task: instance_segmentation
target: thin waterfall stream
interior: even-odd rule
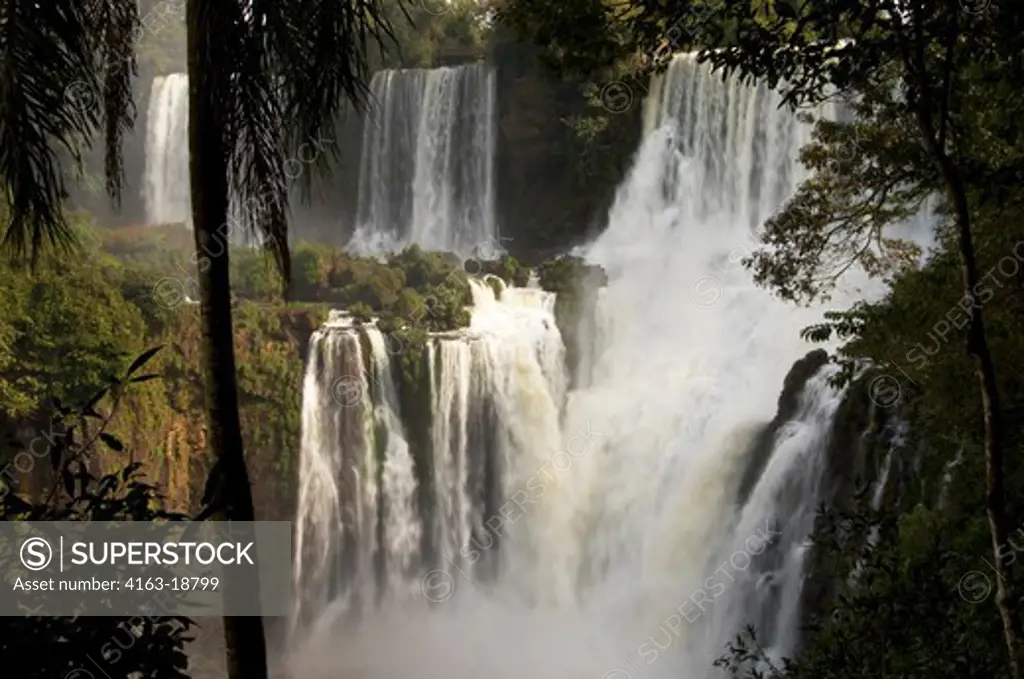
[[[175,73],[154,78],[149,98],[143,195],[147,224],[165,224],[190,221],[190,201],[188,141],[188,79],[186,74]]]

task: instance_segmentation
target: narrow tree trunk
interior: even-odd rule
[[[1010,528],[1005,506],[1005,494],[1001,405],[994,363],[988,343],[981,304],[978,299],[979,280],[969,207],[965,188],[958,169],[933,136],[929,136],[931,151],[946,185],[947,193],[955,211],[961,260],[961,275],[965,294],[971,303],[968,313],[968,352],[974,360],[983,414],[986,492],[985,505],[991,536],[997,580],[995,602],[1001,618],[1013,677],[1019,679],[1024,668],[1024,633],[1017,605],[1016,588],[1012,573],[1005,563]]]
[[[911,87],[917,89],[915,113],[926,147],[945,186],[946,192],[955,214],[961,263],[961,277],[965,296],[969,302],[967,352],[973,359],[982,407],[986,488],[985,507],[991,536],[997,580],[995,602],[1000,615],[1013,679],[1024,679],[1024,632],[1017,607],[1016,586],[1011,572],[1003,561],[1004,551],[1008,548],[1009,522],[1006,516],[1001,405],[995,368],[987,338],[982,307],[978,294],[979,280],[970,209],[963,177],[947,151],[949,88],[955,66],[953,55],[961,31],[958,20],[961,9],[955,0],[947,0],[951,19],[946,46],[943,85],[937,100],[933,98],[927,73],[928,65],[922,31],[922,4],[919,0],[910,6],[915,21],[913,48],[904,43],[901,48]],[[933,103],[941,103],[938,125],[933,118]]]
[[[255,517],[250,485],[243,452],[238,405],[229,273],[228,233],[226,229],[229,198],[226,151],[223,130],[226,117],[222,102],[229,84],[228,61],[224,40],[218,40],[218,26],[222,24],[220,8],[224,0],[188,0],[187,9],[189,98],[189,138],[192,214],[199,280],[208,420],[207,446],[216,460],[215,473],[220,474],[220,509],[213,517],[236,521],[253,521]],[[263,620],[259,617],[224,617],[227,674],[230,679],[266,679],[268,675]],[[230,578],[225,584],[225,601],[231,601],[253,593],[237,592]]]

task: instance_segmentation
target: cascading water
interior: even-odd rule
[[[325,327],[312,336],[303,394],[302,450],[296,540],[296,602],[293,626],[310,621],[328,601],[341,600],[357,611],[374,592],[389,583],[400,582],[419,564],[412,561],[419,548],[421,525],[415,509],[416,479],[404,428],[398,414],[399,400],[389,352],[382,334],[375,326],[356,327],[342,321]]]
[[[365,599],[419,593],[423,571],[448,565],[466,574],[496,572],[497,563],[469,555],[470,540],[491,541],[492,535],[486,523],[525,467],[558,445],[558,406],[565,393],[564,349],[553,315],[554,295],[535,289],[505,289],[499,302],[490,284],[471,280],[475,310],[469,329],[432,338],[425,346],[426,368],[424,376],[432,425],[429,441],[411,441],[401,418],[401,401],[393,361],[395,349],[373,324],[356,325],[341,316],[312,336],[303,393],[303,431],[296,541],[296,608],[292,626],[305,625],[332,600],[344,611],[359,610]],[[420,500],[415,458],[430,470],[424,476],[433,496]]]
[[[190,198],[188,140],[188,79],[186,74],[176,73],[155,78],[152,85],[149,103],[145,153],[145,170],[143,194],[147,225],[190,222]]]
[[[332,629],[310,630],[298,645],[293,669],[304,676],[358,675],[367,679],[505,677],[604,679],[697,679],[713,676],[712,662],[744,624],[753,623],[774,654],[790,654],[796,647],[808,536],[824,486],[824,452],[841,394],[829,386],[827,366],[807,379],[789,421],[774,429],[762,452],[752,450],[773,414],[786,371],[806,350],[799,329],[820,320],[822,309],[792,308],[756,286],[740,262],[755,244],[755,229],[803,179],[796,154],[811,132],[778,106],[780,97],[766,89],[719,77],[687,55],[677,57],[648,99],[648,132],[610,213],[608,229],[585,251],[588,259],[605,267],[609,280],[597,314],[605,322],[578,389],[565,394],[564,370],[552,368],[562,355],[553,346],[549,301],[534,291],[505,290],[499,302],[484,284],[474,284],[473,324],[463,338],[435,338],[430,351],[434,449],[440,451],[432,480],[444,511],[431,530],[445,534],[443,557],[423,566],[423,592],[434,605],[409,600],[387,602],[343,635]],[[471,461],[480,454],[501,463],[501,498],[481,500]],[[465,568],[466,554],[495,559],[481,533],[487,528],[500,539],[497,570],[484,579]],[[467,409],[494,407],[484,422],[493,432],[486,445],[476,443]],[[305,436],[303,458],[337,455],[318,448]],[[749,489],[740,482],[752,468],[757,473]]]
[[[192,224],[191,206],[188,127],[189,123],[188,76],[184,72],[154,77],[150,96],[146,139],[143,196],[147,225],[175,224]],[[233,244],[261,245],[259,238],[241,227],[250,221],[246,212],[253,212],[257,206],[240,204],[231,196],[229,204],[229,238]]]
[[[296,531],[295,563],[296,595],[293,624],[307,621],[320,611],[323,602],[340,597],[339,585],[361,585],[353,562],[361,524],[359,513],[365,505],[363,485],[368,479],[364,459],[352,455],[366,448],[363,410],[367,379],[358,335],[326,328],[312,335],[303,389],[302,435]]]
[[[389,70],[376,73],[371,82],[372,106],[365,120],[357,225],[349,248],[364,254],[374,254],[414,243],[426,249],[470,253],[474,247],[496,235],[495,216],[494,164],[496,137],[496,94],[494,69],[482,64],[431,69]]]

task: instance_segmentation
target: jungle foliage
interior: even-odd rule
[[[58,399],[49,412],[44,444],[33,447],[29,441],[22,442],[23,450],[31,450],[32,463],[50,471],[43,497],[34,501],[12,491],[9,473],[0,483],[0,517],[5,521],[129,521],[180,520],[186,516],[162,510],[162,490],[146,477],[138,462],[133,462],[122,441],[111,433],[110,424],[115,419],[124,396],[141,383],[157,378],[142,368],[161,348],[153,347],[139,355],[127,371],[107,376],[104,387],[92,391],[88,399],[64,405]],[[42,679],[57,676],[88,676],[96,663],[110,676],[134,676],[140,679],[180,679],[188,677],[185,649],[195,622],[184,616],[145,614],[129,617],[43,617],[26,610],[24,617],[5,617],[0,638],[0,663],[14,676]],[[95,461],[102,451],[122,458],[111,474],[95,474]],[[13,554],[5,550],[0,560],[5,586],[15,571]]]

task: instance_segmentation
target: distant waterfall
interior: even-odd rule
[[[149,102],[145,152],[145,170],[143,194],[147,224],[159,224],[187,222],[191,220],[188,139],[188,79],[186,74],[176,73],[155,78],[152,85]]]
[[[472,249],[495,235],[495,201],[496,87],[494,69],[483,64],[432,69],[388,70],[377,73],[371,81],[371,108],[365,120],[356,229],[350,248],[367,253],[384,251],[415,243],[426,249],[471,253]]]

